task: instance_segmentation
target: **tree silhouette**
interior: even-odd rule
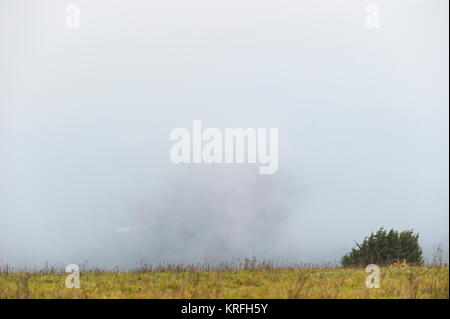
[[[371,232],[370,236],[365,238],[361,244],[356,243],[356,247],[341,258],[341,263],[344,267],[363,266],[370,264],[385,265],[405,261],[409,264],[423,264],[422,250],[418,242],[419,234],[414,234],[414,230],[407,230],[399,233],[392,228],[388,233],[382,226],[375,234]]]

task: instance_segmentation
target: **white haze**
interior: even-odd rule
[[[317,263],[334,262],[372,231],[382,226],[401,230],[413,228],[419,233],[426,259],[431,260],[433,245],[442,243],[448,261],[449,216],[448,79],[448,1],[374,1],[381,9],[381,29],[369,30],[364,26],[366,1],[227,0],[159,1],[76,0],[81,10],[81,29],[72,31],[65,27],[65,6],[69,1],[0,0],[0,262],[15,265],[41,265],[45,263],[84,263],[106,266],[132,266],[138,263],[223,261],[248,256]],[[279,169],[275,175],[259,175],[257,165],[174,165],[169,159],[171,129],[192,126],[192,119],[200,119],[204,125],[223,129],[227,127],[279,128]]]

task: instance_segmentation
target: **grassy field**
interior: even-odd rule
[[[260,265],[256,267],[246,267],[238,269],[223,267],[212,269],[190,266],[170,266],[155,268],[145,266],[130,272],[108,271],[97,269],[80,270],[80,288],[66,288],[65,284],[67,275],[63,269],[49,268],[31,271],[19,272],[3,267],[0,271],[0,298],[445,298],[449,299],[449,270],[448,266],[382,267],[380,273],[380,288],[367,289],[365,285],[366,275],[364,268],[353,268],[276,267]]]

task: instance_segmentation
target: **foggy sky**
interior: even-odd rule
[[[257,0],[129,1],[99,0],[49,1],[0,0],[0,262],[15,265],[41,265],[45,263],[85,263],[104,266],[133,265],[140,263],[218,261],[248,256],[318,263],[336,261],[365,237],[382,226],[399,230],[416,229],[427,260],[432,260],[432,246],[442,242],[448,262],[449,233],[448,62],[448,1],[277,1]],[[205,127],[279,128],[279,169],[275,175],[258,175],[258,165],[174,165],[170,160],[170,131],[178,126],[192,130],[192,120],[199,119]],[[381,28],[372,30],[365,27],[365,6],[371,2],[380,5]],[[65,5],[72,2],[80,5],[81,29],[66,29]],[[130,232],[116,232],[117,227],[131,228]]]

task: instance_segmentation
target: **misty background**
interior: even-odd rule
[[[133,266],[139,263],[225,261],[240,257],[279,258],[294,262],[335,262],[365,236],[382,226],[399,230],[416,229],[426,258],[431,262],[434,244],[443,243],[445,259],[448,263],[449,231],[449,90],[448,1],[393,1],[195,0],[191,1],[47,0],[0,0],[0,262],[15,265],[41,265],[45,263],[88,263],[105,267]],[[201,119],[203,127],[279,128],[279,169],[275,175],[258,175],[258,165],[174,165],[169,158],[171,129],[182,126],[192,131],[192,119]],[[75,3],[80,7],[80,29],[66,29],[66,4]],[[368,29],[365,24],[367,4],[380,6],[380,29]]]

